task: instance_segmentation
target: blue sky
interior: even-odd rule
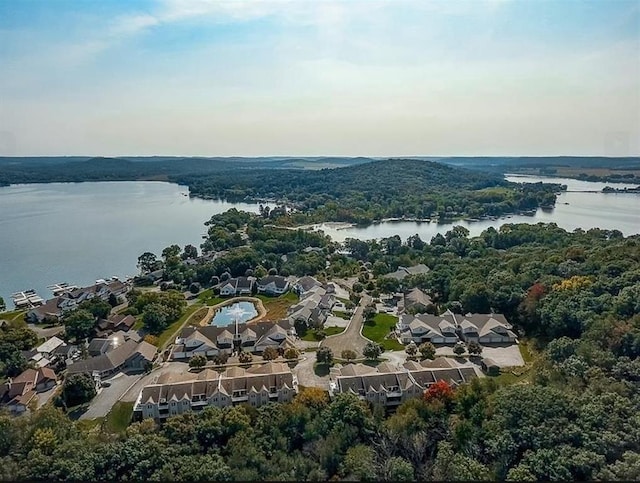
[[[639,155],[640,147],[640,1],[514,0],[434,1],[326,0],[259,1],[161,0],[133,1],[0,0],[0,155],[359,155],[382,156],[421,155]]]

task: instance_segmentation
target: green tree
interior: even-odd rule
[[[278,350],[273,347],[268,347],[263,351],[262,356],[263,360],[268,361],[274,360],[278,358],[279,356]]]
[[[411,357],[415,356],[417,354],[418,350],[418,348],[414,342],[410,342],[410,343],[406,345],[405,350],[406,353]]]
[[[349,362],[357,358],[357,353],[354,351],[350,349],[346,349],[341,352],[341,358]]]
[[[414,469],[410,462],[399,456],[395,456],[390,458],[385,462],[383,470],[383,479],[387,481],[415,481]]]
[[[460,343],[458,343],[454,346],[453,351],[457,356],[462,356],[466,351],[464,344]]]
[[[65,380],[62,390],[61,397],[66,407],[70,407],[85,403],[91,400],[97,393],[94,381],[91,375],[87,373],[70,374]]]
[[[438,444],[438,451],[433,466],[433,479],[437,481],[483,481],[492,479],[489,471],[487,467],[476,460],[462,454],[454,452],[452,445],[448,442],[444,441]]]
[[[472,341],[467,344],[467,350],[470,355],[478,356],[482,353],[483,349],[481,345],[477,342],[476,341]]]
[[[77,308],[85,310],[91,313],[95,317],[93,318],[102,319],[107,318],[110,313],[112,307],[109,303],[95,296],[94,298],[84,301]]]
[[[146,252],[138,257],[137,267],[141,270],[142,273],[147,273],[153,271],[157,268],[159,262],[155,254],[150,252]]]
[[[196,369],[202,368],[206,365],[207,361],[207,358],[203,355],[199,354],[195,354],[197,355],[192,356],[189,361],[189,366],[193,368],[198,368]]]
[[[253,357],[251,353],[249,352],[241,351],[238,356],[239,362],[244,363],[249,363],[253,361]]]
[[[316,352],[316,359],[319,364],[331,365],[333,361],[333,354],[332,350],[328,347],[322,346]]]
[[[3,298],[1,296],[0,298],[0,312],[6,310],[6,304]]]
[[[341,473],[348,479],[354,479],[361,481],[376,481],[376,465],[375,461],[376,457],[375,451],[371,447],[361,444],[352,447],[348,449],[342,466]]]
[[[142,314],[142,319],[145,326],[152,334],[157,334],[161,332],[166,328],[169,319],[166,307],[158,303],[153,303],[146,306],[145,307]]]
[[[27,360],[22,354],[19,348],[12,344],[5,342],[0,342],[0,374],[12,377],[17,376],[27,368]]]
[[[435,346],[430,342],[424,342],[419,346],[419,350],[423,359],[433,359],[435,358],[436,350]]]
[[[374,342],[368,342],[365,346],[363,350],[363,355],[368,359],[374,360],[379,358],[379,357],[383,352],[383,348],[378,343]]]
[[[93,333],[96,320],[93,314],[87,310],[81,309],[77,309],[65,316],[63,320],[67,337],[74,339],[77,341],[91,337]]]
[[[292,347],[290,348],[289,348],[284,351],[284,355],[285,359],[289,360],[293,360],[298,358],[300,354],[298,350]]]
[[[188,245],[185,245],[184,250],[181,256],[182,260],[190,259],[194,259],[198,257],[198,251],[196,247],[190,244],[186,244]]]

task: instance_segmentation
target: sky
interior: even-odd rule
[[[0,0],[0,156],[105,155],[252,156],[288,155],[395,156],[522,156],[573,155],[636,156],[640,154],[640,0],[475,0],[471,1],[387,0],[183,0],[101,1],[93,0]]]

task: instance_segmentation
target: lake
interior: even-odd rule
[[[8,308],[12,308],[11,293],[33,288],[44,299],[53,297],[47,286],[62,281],[81,286],[93,284],[96,279],[113,276],[124,277],[137,274],[137,258],[143,251],[151,251],[159,256],[163,248],[174,243],[179,245],[192,244],[199,248],[206,228],[203,224],[213,215],[234,208],[258,213],[258,205],[189,198],[187,187],[161,182],[91,182],[12,185],[8,187],[0,187],[0,295],[4,298]]]
[[[15,185],[0,188],[0,294],[11,309],[10,293],[33,288],[45,300],[53,296],[46,286],[59,282],[67,282],[77,285],[90,285],[97,279],[113,276],[124,277],[136,274],[137,257],[146,250],[159,254],[163,248],[174,243],[182,247],[189,243],[198,247],[207,228],[202,224],[213,215],[234,207],[257,213],[259,205],[188,198],[186,187],[162,182],[92,182]],[[369,239],[399,235],[403,240],[417,233],[426,241],[458,224],[467,227],[474,237],[490,226],[498,227],[506,223],[522,223],[553,222],[568,230],[593,228],[617,229],[627,235],[640,233],[640,194],[566,193],[560,194],[556,207],[549,211],[539,210],[532,216],[517,215],[497,220],[461,221],[446,223],[389,222],[340,230],[326,226],[324,231],[338,241],[351,237]],[[508,176],[509,180],[554,182],[566,184],[569,190],[600,190],[606,183],[594,183],[561,178],[518,177]],[[615,187],[633,187],[616,183]]]
[[[417,234],[425,241],[429,240],[438,233],[443,234],[457,224],[468,228],[471,236],[476,236],[489,227],[497,228],[508,223],[555,223],[560,227],[569,231],[581,228],[586,230],[590,228],[615,229],[619,230],[626,236],[640,233],[640,193],[588,193],[571,191],[599,191],[606,186],[621,188],[632,188],[638,186],[631,184],[619,184],[591,182],[562,178],[554,178],[513,175],[506,175],[507,180],[517,182],[540,182],[567,184],[567,191],[559,195],[555,207],[550,210],[538,209],[533,215],[513,215],[494,220],[465,221],[461,220],[443,223],[431,222],[390,221],[373,224],[368,226],[341,228],[324,224],[318,226],[335,241],[343,241],[347,238],[356,238],[366,240],[383,238],[398,235],[404,240],[410,236]]]

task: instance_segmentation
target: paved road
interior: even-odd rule
[[[141,374],[133,375],[129,375],[122,373],[108,380],[111,386],[102,388],[99,393],[91,402],[88,410],[81,415],[79,419],[93,419],[106,416],[114,405],[128,389],[134,383],[141,378]]]
[[[362,350],[369,340],[360,335],[364,320],[363,314],[364,308],[373,301],[369,295],[363,295],[359,305],[355,311],[346,330],[340,334],[328,337],[322,341],[321,346],[331,348],[335,357],[340,357],[343,350],[348,349],[354,350],[358,355],[362,355]]]
[[[313,386],[322,388],[328,391],[329,387],[329,377],[328,375],[320,377],[321,376],[316,375],[314,368],[314,364],[316,360],[314,353],[307,353],[303,356],[304,358],[291,370],[296,376],[298,380],[298,384],[307,387]]]

